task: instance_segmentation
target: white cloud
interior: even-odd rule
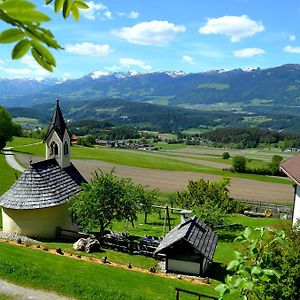
[[[104,13],[104,16],[108,19],[112,19],[112,12],[108,10],[107,9]]]
[[[285,46],[283,50],[286,52],[291,53],[300,54],[300,47]]]
[[[251,19],[246,15],[240,16],[225,16],[218,18],[209,18],[204,26],[199,28],[199,33],[208,35],[209,34],[222,34],[230,37],[231,42],[237,42],[244,38],[255,35],[256,33],[264,31],[264,27],[262,22],[258,22]]]
[[[139,12],[133,11],[132,11],[128,14],[128,18],[133,19],[135,19],[139,17]]]
[[[260,48],[245,48],[243,49],[242,49],[234,51],[234,56],[243,58],[246,57],[252,57],[258,55],[264,54],[265,52],[266,51]]]
[[[75,44],[67,44],[65,47],[66,51],[72,53],[74,53],[80,55],[102,56],[104,56],[108,55],[112,51],[109,45],[107,44],[99,45],[101,44],[95,44],[87,42],[84,42],[80,44],[79,43]]]
[[[93,1],[86,2],[86,4],[90,7],[87,9],[81,10],[80,12],[83,17],[89,20],[95,20],[99,12],[103,12],[104,17],[108,19],[112,19],[112,15],[111,11],[108,10],[107,6],[106,6],[101,2],[97,3]]]
[[[143,61],[134,59],[132,58],[121,58],[119,61],[119,62],[122,67],[126,67],[137,66],[145,70],[149,70],[153,68],[149,65],[146,65]]]
[[[289,37],[289,41],[295,41],[296,40],[296,36],[294,35],[290,35]]]
[[[167,21],[163,21],[153,20],[154,21],[138,23],[132,27],[124,27],[119,30],[113,31],[113,33],[121,38],[125,39],[129,42],[134,44],[145,45],[150,45],[161,46],[167,44],[173,40],[176,34],[180,32],[184,32],[186,29],[185,27],[180,25],[176,25]]]
[[[0,64],[4,64],[4,62],[1,58],[0,60]]]
[[[18,76],[22,76],[29,75],[34,78],[39,78],[41,79],[46,76],[49,76],[49,72],[41,67],[34,59],[31,55],[26,55],[20,59],[20,62],[25,65],[26,65],[26,68],[17,68],[5,67],[4,63],[0,66],[0,70],[7,74]],[[11,61],[8,63],[11,64]]]
[[[103,68],[111,72],[115,72],[121,70],[121,67],[119,66],[114,66],[116,65],[112,66],[107,66]]]
[[[28,68],[20,68],[22,69],[14,68],[9,68],[0,66],[0,70],[7,74],[19,76],[20,75],[28,75],[32,73],[32,70]]]
[[[183,55],[185,56],[182,56],[182,60],[190,64],[195,64],[193,57],[187,55]]]

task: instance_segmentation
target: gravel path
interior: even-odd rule
[[[23,287],[0,279],[0,295],[6,295],[12,298],[12,299],[21,300],[70,300],[71,298],[64,297],[52,292],[48,292],[46,291]]]
[[[18,171],[23,172],[25,171],[25,168],[20,165],[15,159],[13,152],[10,150],[13,148],[4,148],[3,151],[4,152],[6,161],[10,167]]]

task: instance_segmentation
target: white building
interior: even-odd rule
[[[300,220],[300,154],[297,155],[286,160],[280,164],[280,170],[287,175],[290,179],[294,181],[294,195],[293,216],[293,225],[297,224],[297,220]]]
[[[24,172],[7,192],[0,197],[0,204],[2,208],[3,232],[22,235],[39,238],[55,238],[57,226],[68,230],[76,229],[75,223],[73,224],[69,210],[68,200],[80,191],[80,184],[86,181],[70,161],[70,138],[68,134],[66,125],[59,106],[58,100],[47,135],[45,139],[46,149],[46,160],[33,164]]]

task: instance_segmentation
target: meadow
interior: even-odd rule
[[[223,166],[230,168],[230,161],[223,160],[221,156],[224,150],[218,149],[202,148],[198,146],[187,146],[180,144],[171,145],[159,143],[161,150],[157,152],[138,151],[121,149],[114,149],[103,147],[91,147],[73,146],[71,149],[71,158],[74,159],[98,160],[114,164],[144,168],[172,171],[194,172],[214,175],[226,177],[240,178],[273,183],[290,184],[290,181],[284,178],[268,176],[234,173],[222,169]],[[45,157],[45,146],[43,143],[35,144],[41,140],[15,137],[7,146],[13,147],[17,153]],[[267,162],[271,160],[272,154],[277,152],[250,150],[244,152],[233,150],[230,156],[242,155],[239,153],[245,153],[244,155],[251,160],[249,166],[264,166]],[[284,153],[285,158],[292,155]]]
[[[252,218],[236,214],[230,216],[230,223],[236,226],[217,230],[219,240],[216,250],[212,267],[208,274],[211,283],[207,285],[198,285],[176,279],[167,278],[149,274],[147,270],[151,267],[156,265],[157,261],[149,257],[127,254],[106,249],[102,249],[100,253],[94,253],[88,254],[72,249],[72,243],[60,242],[43,242],[38,250],[34,243],[31,247],[23,247],[0,243],[0,277],[21,285],[55,291],[64,295],[75,297],[79,299],[133,299],[174,299],[174,288],[178,287],[210,295],[217,296],[214,287],[223,281],[224,277],[227,273],[226,264],[233,259],[234,250],[242,251],[245,245],[233,241],[247,225],[253,228],[264,226],[281,226],[290,222],[269,218]],[[143,217],[141,213],[134,227],[126,226],[126,222],[114,223],[112,227],[113,231],[122,231],[126,229],[129,234],[137,236],[149,235],[162,236],[164,220],[158,217],[157,213],[153,212],[149,217],[147,225],[143,223]],[[122,268],[88,261],[100,258],[107,255],[108,261],[125,266]],[[45,251],[41,249],[56,249],[58,246],[65,252],[73,254],[71,259],[68,255],[64,257],[50,254],[50,250]],[[180,222],[180,214],[171,214],[171,223],[172,227]],[[129,261],[136,268],[146,269],[144,272],[133,270],[125,270]],[[239,299],[238,295],[229,295],[224,299]],[[81,259],[74,259],[77,255],[81,255]],[[188,297],[184,297],[181,299],[194,299]]]
[[[0,277],[21,285],[55,291],[62,294],[80,299],[174,299],[174,288],[179,287],[212,295],[217,295],[213,288],[223,280],[226,273],[225,266],[233,257],[233,250],[242,250],[243,246],[233,239],[247,226],[254,227],[280,225],[283,221],[276,219],[257,219],[239,215],[230,215],[230,223],[236,226],[218,230],[219,240],[216,250],[212,270],[208,275],[211,279],[211,285],[197,285],[175,279],[165,278],[148,274],[125,269],[52,255],[46,251],[41,251],[0,243]],[[107,249],[99,253],[87,254],[73,250],[71,243],[52,241],[54,242],[44,242],[42,246],[52,249],[59,247],[65,252],[99,259],[103,256],[107,256],[109,261],[125,266],[130,262],[135,267],[147,270],[151,267],[156,265],[157,261],[150,257],[122,253]],[[148,218],[148,223],[144,225],[143,214],[139,215],[134,227],[128,226],[123,222],[113,224],[112,230],[121,232],[125,230],[130,234],[136,236],[152,235],[162,237],[164,220],[159,218],[157,213],[153,212]],[[0,160],[2,172],[0,172],[1,180],[1,194],[15,181],[15,171],[6,165],[3,154],[0,154]],[[95,158],[95,153],[101,153],[101,160],[103,153],[125,153],[129,151],[108,149],[73,147],[75,157]],[[21,149],[25,152],[33,152],[40,155],[44,148],[44,143],[31,146],[21,146],[24,141],[29,145],[40,141],[33,139],[15,139],[10,145],[17,145],[17,149]],[[180,222],[180,215],[171,213],[171,226],[173,227]],[[231,295],[225,299],[238,299],[238,296]],[[212,158],[221,159],[217,157],[207,155]],[[135,153],[128,153],[134,155],[139,155]],[[194,153],[188,155],[194,157]],[[156,159],[155,154],[152,159]],[[187,297],[185,299],[193,299]]]

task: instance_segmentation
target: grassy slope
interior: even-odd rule
[[[94,148],[90,148],[78,146],[72,146],[71,153],[72,159],[91,159],[100,160],[111,163],[137,167],[175,171],[186,171],[197,172],[216,175],[230,177],[237,177],[247,179],[263,181],[268,182],[290,184],[288,180],[280,178],[271,177],[259,175],[243,174],[233,173],[206,166],[192,164],[192,163],[181,161],[179,156],[177,159],[173,158],[167,158],[157,157],[155,154],[151,155],[142,155],[129,151],[131,150],[114,149],[98,147]],[[45,157],[45,144],[38,144],[36,145],[24,146],[19,146],[15,150],[21,153]]]
[[[1,195],[6,191],[9,189],[16,179],[16,176],[19,176],[20,174],[21,173],[9,167],[6,162],[4,154],[0,152],[0,195]]]
[[[173,280],[138,272],[92,263],[75,260],[66,257],[62,257],[31,249],[0,243],[0,276],[5,279],[12,281],[16,283],[37,288],[47,289],[80,299],[174,299],[174,288],[179,287],[199,292],[208,293],[214,292],[211,287],[205,286],[194,285],[177,280]]]

